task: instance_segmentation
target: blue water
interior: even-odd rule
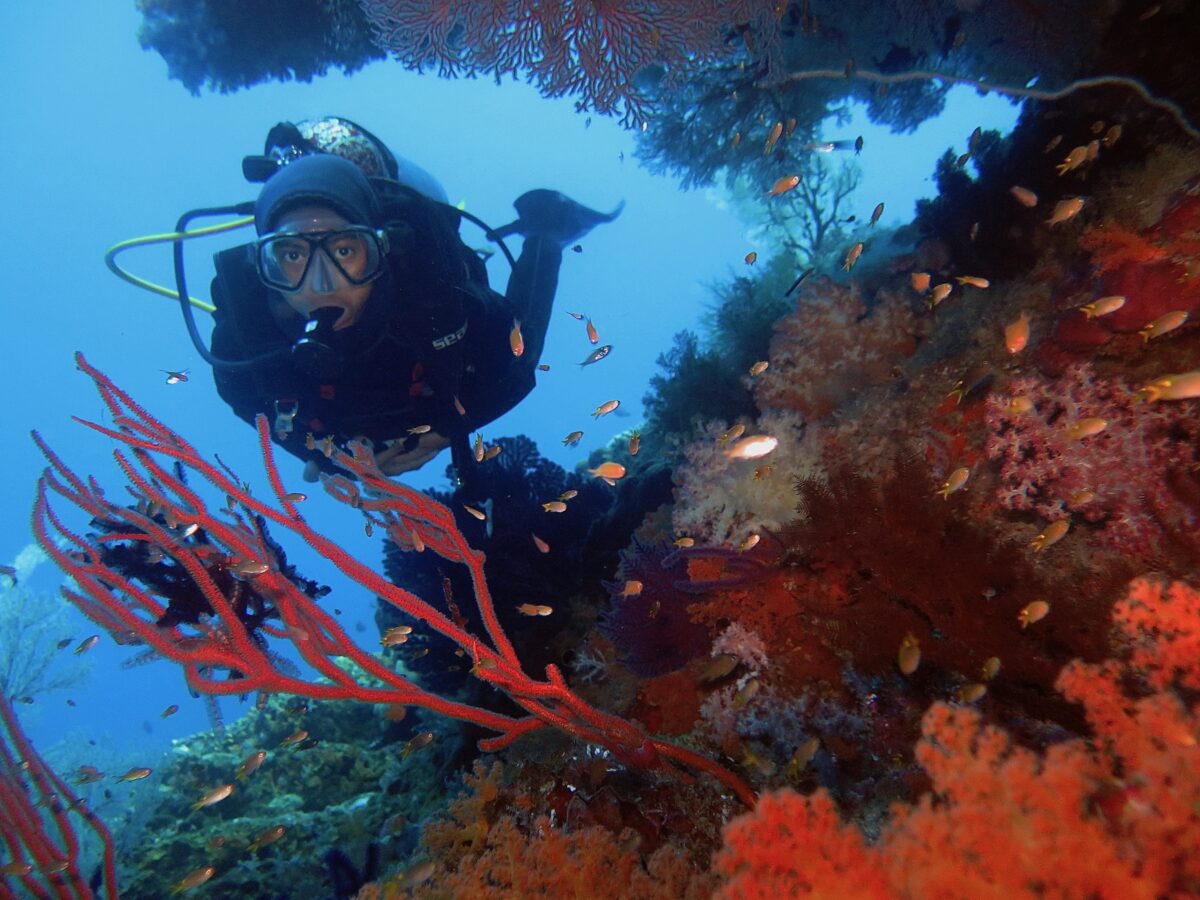
[[[682,192],[672,180],[650,176],[634,161],[634,136],[607,119],[577,115],[570,100],[548,101],[523,84],[437,80],[379,62],[349,78],[334,74],[309,84],[267,84],[231,95],[193,97],[166,76],[165,62],[138,46],[135,4],[55,0],[36,4],[5,3],[0,11],[0,84],[4,85],[2,272],[4,325],[0,330],[0,367],[6,389],[4,477],[0,482],[0,562],[8,562],[31,540],[28,514],[43,461],[27,435],[36,427],[80,473],[95,473],[116,487],[108,444],[72,421],[71,416],[104,420],[103,408],[87,379],[75,371],[71,354],[78,349],[172,427],[264,489],[254,433],[218,399],[205,366],[188,342],[177,306],[116,280],[103,266],[104,249],[120,239],[170,230],[182,210],[253,198],[240,172],[241,156],[260,151],[265,132],[278,121],[337,113],[365,124],[397,151],[437,175],[453,201],[496,225],[512,219],[511,200],[529,188],[552,186],[597,209],[628,203],[621,219],[588,235],[579,254],[567,253],[543,361],[552,366],[523,405],[485,429],[487,439],[526,432],[544,455],[569,468],[621,431],[636,425],[649,378],[677,330],[696,327],[711,301],[709,286],[745,268],[741,258],[754,246],[718,191]],[[92,672],[87,683],[19,708],[29,731],[43,747],[66,736],[80,750],[91,740],[127,750],[130,765],[140,765],[169,739],[208,727],[201,704],[188,697],[181,672],[166,661],[126,672],[118,664],[135,652],[104,639],[89,655]],[[863,183],[852,204],[861,218],[884,200],[884,225],[908,222],[915,198],[931,194],[933,162],[950,145],[961,153],[974,126],[1010,128],[1018,108],[999,98],[981,99],[966,89],[951,93],[944,115],[899,139],[857,117],[829,138],[864,136]],[[211,253],[248,235],[197,242],[188,255],[192,294],[207,295]],[[581,325],[564,311],[585,311],[615,349],[604,363],[582,370],[576,365],[590,350]],[[362,534],[361,520],[339,512],[332,527],[347,548],[375,562],[380,547]],[[122,261],[152,281],[170,282],[169,255],[161,247],[128,254]],[[368,596],[339,598],[348,622],[363,622],[363,643],[375,643]],[[407,480],[418,487],[443,486],[444,456]],[[337,585],[329,566],[297,552],[294,557],[307,575]],[[33,589],[56,592],[62,578],[44,564],[28,582]],[[614,397],[629,415],[592,421],[588,412]],[[82,638],[98,630],[71,610],[64,637]],[[561,438],[579,427],[587,433],[578,448],[563,448]],[[166,385],[163,370],[190,370],[186,384]],[[300,485],[298,461],[282,459],[284,477]],[[493,259],[491,281],[502,286],[507,274]],[[307,515],[338,512],[314,499]],[[181,713],[163,722],[158,713],[175,702]],[[484,244],[468,227],[468,243]]]

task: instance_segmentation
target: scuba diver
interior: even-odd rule
[[[529,191],[514,203],[519,219],[495,231],[451,205],[433,177],[395,155],[367,130],[343,118],[279,124],[269,133],[264,154],[243,159],[243,174],[264,186],[252,207],[258,240],[216,254],[212,296],[215,323],[209,360],[220,397],[247,423],[265,413],[277,443],[306,462],[306,480],[330,468],[329,445],[362,436],[372,441],[378,465],[389,476],[417,469],[449,446],[460,484],[469,467],[469,435],[514,407],[530,392],[547,330],[564,247],[621,212],[597,213],[552,190]],[[463,216],[477,222],[503,250],[513,269],[504,296],[489,287],[483,258],[461,240],[457,229]],[[502,238],[513,233],[524,237],[520,257],[514,261]]]

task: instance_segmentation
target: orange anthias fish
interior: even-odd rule
[[[197,869],[191,872],[178,881],[171,889],[172,894],[184,893],[202,885],[211,879],[217,870],[212,866],[206,866]]]
[[[509,337],[510,348],[514,356],[519,357],[523,355],[525,347],[523,337],[521,330],[520,320],[514,319],[512,328]]]
[[[234,784],[226,784],[211,790],[193,804],[191,808],[195,811],[205,807],[211,806],[222,801],[230,796],[234,791]]]
[[[625,476],[626,472],[626,467],[619,463],[614,461],[607,461],[596,467],[588,470],[589,474],[598,477],[608,479],[619,479]]]
[[[1027,345],[1030,334],[1030,321],[1028,315],[1023,312],[1017,320],[1007,325],[1004,330],[1005,346],[1010,355],[1021,352]]]
[[[780,177],[766,196],[778,196],[788,192],[795,188],[800,183],[800,177],[795,175]]]
[[[730,459],[739,459],[744,460],[755,459],[765,456],[775,450],[778,445],[778,439],[772,436],[764,435],[753,435],[742,438],[723,452]]]

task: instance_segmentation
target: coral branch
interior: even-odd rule
[[[369,448],[359,442],[334,453],[334,461],[358,479],[330,476],[324,486],[333,497],[361,511],[401,549],[429,550],[468,569],[487,638],[472,634],[440,610],[355,559],[301,516],[276,467],[265,417],[257,422],[265,470],[277,504],[261,501],[225,467],[208,462],[188,443],[146,412],[79,355],[78,366],[95,381],[114,419],[115,429],[86,423],[129,449],[113,453],[138,503],[133,509],[110,502],[92,479],[87,484],[35,435],[50,464],[39,484],[32,525],[41,545],[74,580],[78,589],[64,595],[122,643],[144,643],[183,667],[190,687],[204,694],[284,693],[316,699],[343,699],[420,706],[500,734],[480,744],[494,750],[535,729],[549,726],[608,749],[617,758],[640,769],[662,766],[660,753],[711,773],[748,804],[754,796],[738,777],[694,754],[653,739],[632,724],[590,706],[570,690],[555,666],[547,667],[545,682],[526,675],[498,619],[484,573],[484,555],[468,546],[447,507],[382,475]],[[300,582],[264,532],[267,523],[295,534],[353,581],[459,646],[473,661],[472,674],[508,695],[529,717],[515,718],[427,692],[360,648],[315,601],[320,594]],[[155,552],[158,566],[174,573],[173,587],[156,586],[154,575],[128,577],[105,556],[115,539]],[[69,529],[51,506],[51,495],[61,496],[94,517],[93,524],[111,532],[103,538],[84,538]],[[316,680],[282,667],[263,635],[284,639],[325,680]],[[226,499],[215,511],[183,480],[186,471],[201,476]],[[358,669],[382,684],[372,687],[359,681]],[[267,628],[267,619],[279,619],[283,628]],[[231,673],[229,680],[217,680],[217,669]],[[186,584],[187,604],[180,597],[179,583]]]
[[[110,833],[89,808],[41,758],[23,732],[7,698],[0,696],[0,801],[0,837],[7,849],[10,861],[0,873],[0,895],[8,896],[4,886],[9,878],[16,879],[33,897],[90,898],[94,896],[79,868],[80,848],[78,837],[68,816],[71,811],[81,817],[102,842],[105,897],[114,900],[117,896],[114,847]]]

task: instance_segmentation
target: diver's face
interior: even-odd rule
[[[343,311],[333,326],[335,331],[352,327],[359,319],[373,288],[373,282],[355,286],[347,280],[328,254],[339,253],[338,264],[353,276],[360,275],[354,267],[361,264],[361,253],[356,261],[352,247],[335,244],[315,249],[299,289],[281,294],[291,308],[306,319],[310,318],[317,309],[333,307]],[[322,206],[303,206],[285,213],[277,222],[274,229],[275,234],[293,233],[316,237],[347,228],[352,224],[330,208]]]

